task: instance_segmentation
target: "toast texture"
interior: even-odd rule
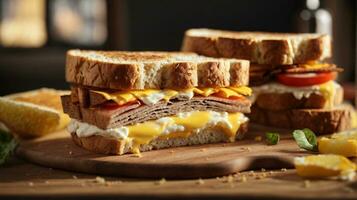
[[[69,94],[69,91],[62,91],[45,88],[26,92],[9,95],[4,97],[0,97],[0,122],[4,123],[13,133],[22,138],[32,138],[37,137],[62,129],[66,127],[70,120],[69,116],[63,113],[60,97],[62,95]]]
[[[301,64],[306,63],[309,61],[320,61],[331,57],[332,55],[331,39],[328,35],[320,34],[312,34],[303,33],[298,34],[290,33],[247,32],[238,32],[218,30],[208,29],[190,29],[185,32],[184,40],[182,46],[182,51],[187,52],[194,52],[205,56],[231,58],[244,59],[249,60],[253,63],[262,64],[275,64],[280,65]]]
[[[179,137],[169,138],[157,138],[153,140],[148,144],[142,145],[139,148],[140,152],[151,151],[149,150],[167,148],[183,146],[189,146],[193,145],[213,143],[226,142],[230,142],[230,138],[225,135],[223,131],[216,127],[212,127],[210,128],[206,128],[196,133],[192,133],[190,136],[183,138]],[[96,153],[107,154],[115,154],[120,155],[131,152],[133,148],[133,144],[132,141],[126,140],[118,140],[107,137],[97,135],[86,137],[78,137],[75,133],[71,133],[72,138],[75,143],[79,146],[83,148]],[[236,135],[236,139],[242,139],[244,135],[248,129],[248,122],[242,124],[238,130]]]
[[[251,107],[252,112],[248,116],[251,122],[274,127],[293,129],[299,129],[308,128],[315,132],[315,133],[319,135],[326,134],[330,134],[341,131],[349,129],[352,125],[352,117],[353,111],[350,107],[343,105],[337,107],[332,109],[296,109],[277,111],[273,111],[259,108],[255,105]]]
[[[85,86],[118,90],[149,89],[156,89],[171,88],[182,89],[196,87],[218,87],[239,86],[248,85],[249,79],[249,60],[209,58],[192,53],[168,52],[136,52],[114,51],[94,51],[70,50],[67,52],[66,65],[66,81],[70,83]]]

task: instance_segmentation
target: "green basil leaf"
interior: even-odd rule
[[[304,129],[302,130],[296,130],[293,132],[293,136],[299,147],[303,149],[316,152],[317,150],[318,152],[317,143],[317,139],[315,134],[309,129]]]
[[[267,143],[269,144],[267,145],[275,145],[279,142],[280,138],[280,135],[277,133],[269,132],[268,131],[265,135]]]
[[[2,131],[0,131],[0,165],[2,165],[8,158],[13,152],[15,149],[17,145],[17,142],[13,136],[9,133]]]

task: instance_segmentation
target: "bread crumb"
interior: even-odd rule
[[[232,175],[228,175],[230,176],[227,176],[227,183],[233,183],[233,179],[234,180]]]
[[[247,182],[247,179],[245,175],[244,175],[240,178],[240,182]]]
[[[251,148],[249,147],[247,147],[247,151],[250,152],[251,150]]]
[[[250,171],[249,172],[250,177],[251,176],[255,176],[255,172],[252,170]]]
[[[304,183],[304,188],[309,188],[310,186],[311,185],[309,180],[305,180]]]
[[[274,172],[273,171],[269,171],[269,175],[272,175]]]
[[[166,183],[166,179],[164,178],[163,178],[158,181],[154,183],[157,185],[162,185]]]
[[[262,136],[257,136],[253,139],[258,142],[262,141]]]
[[[262,173],[260,174],[254,178],[258,179],[262,179],[266,178],[266,173]]]
[[[28,184],[30,187],[34,186],[34,183],[33,182],[29,182]]]
[[[95,179],[96,182],[100,184],[105,184],[106,180],[102,177],[97,176]]]
[[[202,152],[205,152],[207,150],[204,148],[199,150]]]
[[[281,171],[286,172],[288,170],[286,168],[282,168]]]
[[[200,177],[197,181],[197,184],[202,185],[205,183]]]
[[[74,175],[71,177],[74,179],[78,179],[78,177]]]
[[[111,186],[113,184],[111,182],[107,182],[106,181],[105,186]]]
[[[45,182],[45,184],[49,184],[50,183],[47,179]]]
[[[71,151],[69,151],[69,155],[72,155],[74,153]]]
[[[264,172],[267,170],[265,168],[261,168],[261,171]]]
[[[174,150],[172,150],[168,151],[172,154],[174,153]]]

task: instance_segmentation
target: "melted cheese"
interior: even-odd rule
[[[305,68],[306,69],[320,69],[325,68],[331,66],[331,64],[323,63],[310,62],[306,64],[300,64],[297,66]]]
[[[296,99],[309,98],[311,94],[318,94],[324,96],[327,101],[326,104],[326,108],[332,108],[334,105],[334,101],[336,93],[337,88],[342,87],[334,81],[330,81],[322,84],[304,87],[293,87],[284,85],[276,82],[265,84],[261,86],[257,87],[253,87],[253,94],[251,100],[254,102],[257,96],[262,93],[292,93]]]
[[[236,134],[241,124],[247,122],[248,118],[241,113],[213,112],[215,111],[192,111],[194,112],[180,113],[175,116],[162,118],[157,120],[153,120],[138,124],[111,129],[104,130],[92,125],[74,120],[72,120],[68,128],[69,132],[73,132],[77,134],[78,137],[87,137],[93,135],[100,135],[110,137],[121,140],[131,140],[133,143],[133,152],[138,154],[140,145],[146,144],[158,137],[163,138],[188,137],[190,135],[206,128],[219,127],[227,136],[233,142]]]
[[[100,91],[92,91],[103,96],[107,100],[112,100],[119,104],[119,105],[123,105],[129,102],[137,100],[143,101],[142,102],[147,105],[152,105],[162,100],[168,101],[173,98],[180,96],[181,97],[185,97],[189,99],[193,97],[195,94],[204,96],[206,97],[214,94],[220,97],[226,98],[233,97],[238,97],[247,96],[251,95],[252,91],[249,87],[242,86],[240,87],[214,88],[193,88],[182,90],[174,90],[170,89],[158,90],[154,89],[138,90],[124,91],[113,93],[108,93]]]

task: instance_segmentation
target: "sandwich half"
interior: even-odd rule
[[[71,86],[71,94],[62,96],[62,102],[64,110],[72,119],[68,128],[75,143],[85,149],[99,153],[112,154],[138,153],[154,149],[201,144],[223,142],[231,142],[243,137],[247,130],[248,118],[243,114],[250,112],[251,101],[246,97],[251,95],[251,89],[247,87],[249,80],[249,60],[209,58],[192,53],[160,52],[126,52],[120,51],[114,52],[71,50],[67,52],[66,67],[66,80]]]
[[[344,130],[351,127],[351,110],[342,105],[343,97],[343,88],[335,81],[337,74],[343,70],[326,61],[331,55],[331,39],[328,35],[320,34],[267,33],[261,32],[239,32],[203,29],[191,29],[186,32],[183,44],[182,50],[188,52],[194,52],[205,56],[246,59],[251,61],[250,70],[250,80],[249,84],[254,91],[251,99],[253,104],[250,118],[252,122],[278,127],[295,129],[302,128],[309,128],[319,134],[326,134]]]

